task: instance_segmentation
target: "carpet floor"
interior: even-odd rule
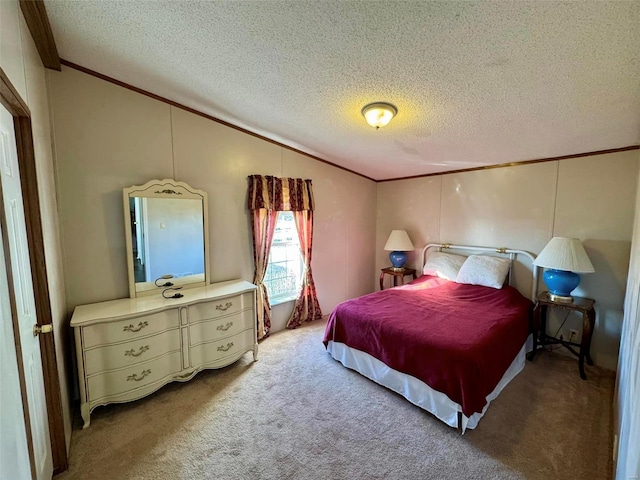
[[[253,363],[250,352],[228,368],[201,372],[191,382],[170,384],[154,394],[136,402],[97,408],[92,414],[90,429],[73,429],[69,470],[55,478],[59,480],[82,479],[435,479],[611,479],[613,373],[587,366],[587,381],[580,380],[575,359],[556,353],[541,352],[506,388],[492,404],[476,429],[461,434],[396,394],[345,368],[327,354],[321,342],[325,324],[322,320],[291,331],[278,332],[261,343],[258,363]]]

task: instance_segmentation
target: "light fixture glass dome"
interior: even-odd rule
[[[362,109],[362,113],[368,124],[377,129],[388,124],[398,111],[394,105],[384,102],[375,102],[367,105]]]

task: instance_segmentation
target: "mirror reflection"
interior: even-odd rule
[[[202,201],[193,199],[145,198],[135,197],[130,199],[130,206],[132,226],[132,240],[135,283],[153,282],[157,279],[166,275],[170,275],[175,278],[180,278],[199,275],[200,281],[204,281],[204,239],[202,221]]]
[[[156,293],[169,286],[198,286],[206,284],[207,278],[206,193],[193,189],[184,183],[168,180],[150,182],[140,187],[132,187],[124,190],[125,211],[127,230],[127,239],[130,291],[131,297]]]

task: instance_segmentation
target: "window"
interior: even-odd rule
[[[300,295],[302,276],[304,266],[300,252],[299,240],[293,213],[289,211],[279,212],[272,243],[264,282],[272,305],[295,299]]]

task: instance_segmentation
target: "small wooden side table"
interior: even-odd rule
[[[594,308],[595,300],[589,298],[573,297],[573,302],[569,303],[554,302],[550,298],[547,292],[542,292],[537,298],[533,313],[533,350],[529,356],[529,360],[533,360],[539,347],[546,345],[560,344],[566,348],[572,353],[579,358],[579,367],[580,377],[585,380],[584,363],[585,357],[588,365],[594,365],[590,355],[590,347],[592,334],[595,322],[595,310]],[[549,307],[579,312],[583,317],[583,323],[581,343],[580,344],[551,336],[546,333],[547,312]],[[574,347],[579,347],[579,351],[576,351]]]
[[[388,267],[381,269],[380,280],[380,290],[384,290],[384,275],[393,275],[393,286],[397,286],[399,281],[401,285],[404,285],[404,276],[412,275],[414,280],[417,278],[415,269],[403,267],[401,268]]]

